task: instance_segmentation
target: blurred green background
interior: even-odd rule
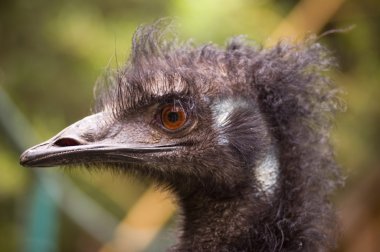
[[[122,64],[128,56],[132,34],[138,25],[151,22],[161,17],[174,16],[180,38],[192,38],[197,43],[206,43],[210,41],[223,45],[227,38],[234,35],[244,34],[262,44],[301,1],[293,0],[168,0],[114,0],[110,1],[88,0],[49,1],[45,0],[1,0],[0,5],[0,142],[0,251],[113,251],[104,245],[113,240],[114,229],[148,186],[149,182],[139,181],[109,173],[92,173],[76,170],[69,172],[58,169],[32,170],[19,167],[18,158],[22,149],[50,137],[64,127],[89,113],[93,98],[92,89],[97,77],[108,67]],[[337,194],[335,200],[344,225],[339,251],[380,251],[380,129],[380,2],[376,0],[348,0],[343,2],[323,26],[322,31],[344,28],[355,25],[352,31],[325,36],[321,41],[329,47],[337,58],[340,67],[334,78],[345,91],[344,98],[347,104],[347,111],[338,116],[333,134],[338,158],[347,177],[347,186]],[[161,251],[173,242],[173,236],[168,235],[168,229],[173,229],[173,221],[169,221],[167,225],[144,250],[149,251]]]

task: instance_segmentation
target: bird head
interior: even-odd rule
[[[179,46],[160,39],[161,33],[155,26],[148,26],[139,29],[134,36],[132,52],[128,61],[124,67],[113,72],[105,74],[97,86],[96,107],[93,114],[82,119],[66,128],[49,140],[29,149],[22,154],[20,163],[25,166],[40,167],[63,165],[86,165],[90,170],[92,165],[105,165],[121,170],[152,177],[162,183],[180,190],[200,190],[211,192],[234,192],[238,187],[252,184],[252,180],[258,180],[256,184],[261,184],[261,189],[267,189],[273,185],[273,175],[268,185],[268,173],[277,172],[277,162],[274,145],[267,123],[261,112],[253,82],[251,59],[255,51],[243,46],[243,42],[236,39],[230,42],[225,50],[211,44],[195,47],[188,44]]]

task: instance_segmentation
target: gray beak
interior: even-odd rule
[[[169,152],[179,147],[172,145],[148,145],[132,143],[135,141],[128,141],[129,136],[134,132],[128,132],[119,125],[114,125],[105,123],[105,113],[99,113],[84,118],[68,127],[49,140],[28,149],[20,157],[20,165],[30,167],[46,167],[59,165],[82,164],[107,163],[140,163],[145,161],[150,158],[152,153]]]

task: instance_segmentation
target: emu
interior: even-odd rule
[[[329,197],[341,182],[340,170],[335,160],[329,135],[334,115],[340,108],[337,87],[327,75],[335,65],[332,55],[312,37],[300,43],[289,43],[281,42],[270,48],[262,48],[241,37],[231,38],[224,49],[212,44],[196,46],[189,42],[183,43],[168,39],[166,30],[157,24],[139,27],[134,35],[130,57],[124,66],[103,76],[96,87],[96,105],[93,114],[71,125],[49,140],[27,150],[20,157],[21,166],[38,167],[61,165],[83,165],[90,170],[92,166],[105,166],[138,176],[147,177],[174,193],[182,215],[177,244],[169,250],[174,251],[326,251],[333,248],[337,234],[337,220]]]

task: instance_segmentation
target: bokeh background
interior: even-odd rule
[[[70,171],[59,169],[25,169],[18,164],[19,155],[23,149],[51,136],[67,125],[88,114],[92,103],[92,89],[97,77],[108,67],[122,64],[128,56],[132,34],[138,25],[151,22],[161,17],[174,17],[180,38],[193,38],[194,42],[200,44],[212,41],[222,46],[227,38],[234,35],[243,34],[267,47],[282,37],[300,38],[308,32],[322,33],[329,30],[338,29],[345,31],[322,37],[321,42],[329,47],[338,60],[340,67],[334,77],[345,92],[343,96],[347,104],[347,111],[338,116],[333,134],[338,159],[347,178],[346,186],[334,198],[342,220],[342,234],[338,251],[380,251],[380,38],[380,2],[376,0],[206,0],[109,0],[73,0],[59,1],[37,0],[0,0],[0,251],[34,251],[38,252],[71,251],[100,251],[104,252],[129,251],[162,251],[175,241],[175,236],[171,233],[175,226],[176,211],[170,200],[170,196],[152,189],[149,181],[139,181],[115,174],[92,172],[75,169]]]

